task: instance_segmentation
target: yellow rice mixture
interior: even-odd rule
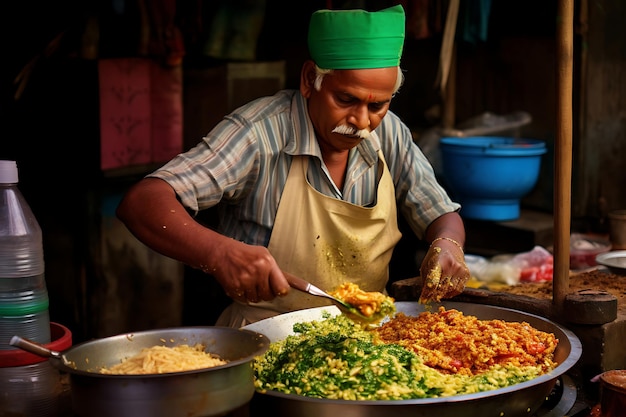
[[[427,366],[437,369],[442,372],[464,375],[477,375],[497,365],[509,365],[517,367],[538,366],[545,372],[557,366],[552,359],[558,342],[553,334],[539,331],[525,322],[506,322],[502,320],[480,320],[474,316],[467,316],[457,310],[440,307],[437,313],[424,312],[416,316],[409,316],[399,313],[391,320],[376,329],[379,338],[386,343],[395,343],[417,353]]]

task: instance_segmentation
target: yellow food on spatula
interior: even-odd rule
[[[331,295],[349,304],[359,310],[363,316],[373,318],[374,316],[382,318],[395,312],[395,300],[391,297],[380,292],[368,292],[361,289],[357,284],[351,283],[343,283],[333,291],[329,292]]]

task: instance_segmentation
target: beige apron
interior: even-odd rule
[[[388,268],[393,249],[401,237],[397,224],[395,193],[392,180],[381,151],[377,153],[381,161],[376,205],[372,207],[363,207],[324,195],[313,188],[306,179],[308,156],[294,156],[278,209],[268,249],[283,270],[305,279],[324,290],[329,291],[348,281],[356,283],[362,290],[384,292],[388,279]],[[293,289],[285,297],[276,297],[273,301],[245,304],[235,302],[225,310],[217,321],[217,325],[238,327],[285,312],[330,304],[325,299],[309,295]]]

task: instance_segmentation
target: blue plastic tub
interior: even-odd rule
[[[445,137],[440,140],[443,176],[452,196],[462,205],[461,214],[465,218],[500,221],[519,219],[520,211],[520,200],[532,190],[537,182],[540,169],[541,157],[547,150],[543,141],[528,139],[518,139],[506,137]]]

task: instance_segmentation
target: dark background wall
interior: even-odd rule
[[[210,324],[226,301],[219,287],[201,275],[165,260],[136,243],[114,219],[115,202],[127,187],[155,166],[141,166],[116,174],[100,170],[99,97],[97,63],[99,59],[141,56],[163,63],[181,53],[180,65],[184,75],[184,144],[191,147],[227,110],[219,95],[224,86],[228,63],[283,62],[285,87],[298,88],[300,65],[306,57],[306,32],[309,13],[330,4],[338,8],[355,2],[208,1],[68,1],[48,2],[29,0],[3,4],[0,120],[4,129],[0,157],[19,161],[20,186],[42,225],[52,319],[69,325],[78,340],[141,328],[185,324]],[[502,115],[522,110],[532,115],[532,122],[520,130],[521,135],[546,141],[550,152],[544,157],[538,186],[523,201],[524,207],[549,214],[553,213],[553,149],[556,129],[556,1],[533,0],[527,1],[492,1],[486,41],[457,41],[453,107],[455,124],[488,111]],[[624,162],[626,158],[625,41],[622,31],[626,8],[622,1],[575,1],[574,142],[572,196],[572,230],[605,233],[607,210],[626,207]],[[435,85],[447,1],[406,1],[404,6],[428,5],[431,26],[424,37],[407,36],[402,62],[408,79],[391,106],[414,131],[417,142],[429,131],[441,126],[447,104]],[[249,19],[253,42],[252,60],[206,54],[221,5],[236,4],[239,15]],[[397,278],[403,278],[415,273],[415,260],[401,251]],[[180,44],[163,41],[163,34],[173,27],[178,30]],[[399,2],[369,1],[355,3],[373,10]],[[251,54],[249,43],[239,52]]]

